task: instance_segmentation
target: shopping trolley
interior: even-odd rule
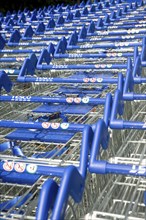
[[[17,181],[15,178],[15,182],[24,184],[24,180],[27,184],[32,185],[32,186],[28,191],[23,194],[29,197],[28,192],[33,193],[34,184],[37,184],[36,180],[42,175],[51,175],[61,177],[62,175],[62,180],[59,188],[53,180],[47,180],[45,184],[43,185],[40,196],[40,201],[38,205],[36,217],[38,219],[42,218],[47,219],[47,211],[53,206],[47,207],[48,200],[46,200],[48,197],[48,193],[50,194],[49,199],[54,200],[55,198],[55,201],[49,201],[53,204],[54,202],[57,204],[53,207],[60,206],[60,214],[58,209],[57,213],[54,209],[54,213],[52,217],[58,219],[65,213],[62,212],[66,205],[65,204],[68,197],[71,194],[77,203],[81,200],[84,184],[84,177],[86,176],[86,172],[85,161],[87,161],[88,153],[87,149],[85,149],[85,145],[87,142],[86,138],[90,136],[89,142],[91,142],[92,134],[92,130],[89,126],[85,126],[86,131],[83,136],[84,141],[81,143],[84,145],[82,149],[83,149],[84,153],[80,155],[85,155],[81,159],[81,167],[79,164],[81,170],[82,170],[80,175],[78,170],[74,166],[62,167],[57,167],[49,166],[42,161],[38,163],[35,159],[35,164],[33,164],[32,158],[27,158],[26,161],[22,158],[21,162],[16,159],[16,163],[14,162],[14,172],[10,172],[9,174],[3,170],[5,167],[5,163],[8,163],[8,167],[11,162],[10,156],[8,161],[4,160],[4,155],[2,158],[2,164],[1,168],[3,172],[1,172],[1,178],[5,181],[13,182],[16,175],[15,172],[19,171],[19,167],[17,171],[18,162],[19,164],[25,163],[24,165],[26,168],[23,174],[24,179],[23,180],[22,175],[17,173]],[[24,208],[23,204],[25,204],[27,200],[25,200],[22,196],[16,198],[16,202],[20,200],[21,203],[17,205],[17,202],[14,205],[15,209],[21,205],[22,205],[22,212],[17,212],[19,217],[19,215],[24,215]],[[1,204],[2,208],[1,211],[1,215],[6,216],[13,215],[13,211],[9,213],[8,206],[9,202]],[[73,182],[71,179],[73,177],[76,176],[78,180],[76,185],[75,181],[73,185],[74,185],[76,189],[73,193],[71,186]],[[33,166],[33,171],[34,175],[29,171],[28,167],[30,167]],[[43,196],[45,190],[47,193],[46,198]],[[63,201],[59,203],[59,197]],[[53,196],[52,198],[51,193],[53,188]],[[34,169],[34,165],[38,167]],[[56,189],[54,192],[54,184]],[[12,161],[15,161],[13,156]],[[32,195],[35,196],[37,192]],[[23,199],[23,203],[22,204],[21,199]],[[82,129],[82,125],[79,130]],[[44,205],[42,209],[42,204],[46,205]],[[87,147],[91,146],[88,144]],[[63,190],[65,192],[60,192]],[[10,209],[14,207],[12,207],[12,205]],[[8,213],[6,212],[8,209]],[[26,176],[25,174],[26,171]],[[19,210],[20,211],[20,207]]]
[[[100,147],[102,139],[102,134],[104,134],[105,125],[101,119],[97,130],[101,135],[97,137],[97,142],[93,141],[93,146],[91,154],[89,170],[92,172],[99,173],[99,180],[101,175],[107,174],[107,185],[101,190],[96,202],[92,209],[91,213],[87,214],[85,218],[88,219],[110,219],[114,218],[119,219],[127,218],[136,219],[145,219],[145,205],[144,201],[145,183],[145,179],[144,179],[146,171],[145,166],[145,155],[144,136],[144,132],[140,132],[136,131],[129,132],[127,137],[121,146],[117,145],[117,151],[113,157],[105,158],[101,152],[99,158]],[[117,175],[110,175],[110,179],[108,173]],[[137,111],[135,116],[138,117]],[[130,175],[134,176],[132,179]],[[140,106],[139,110],[143,106]],[[96,147],[94,144],[96,143]]]
[[[136,219],[145,219],[145,178],[138,178],[139,175],[145,177],[146,170],[145,167],[146,166],[145,159],[145,132],[141,131],[145,129],[145,126],[137,126],[137,119],[141,118],[142,120],[144,117],[145,107],[143,103],[139,103],[139,105],[133,114],[129,121],[119,120],[115,120],[113,123],[113,117],[116,117],[116,113],[115,109],[118,109],[119,104],[121,109],[121,101],[117,102],[116,98],[114,100],[113,107],[111,116],[111,120],[112,128],[119,128],[115,122],[123,123],[123,129],[130,129],[128,133],[127,131],[125,140],[121,146],[117,144],[115,153],[113,157],[105,158],[101,153],[100,148],[100,144],[102,140],[102,134],[99,138],[97,143],[96,141],[96,146],[92,148],[91,158],[90,162],[89,171],[91,166],[91,172],[96,172],[99,168],[99,173],[103,175],[104,174],[113,173],[117,175],[115,176],[110,175],[110,179],[107,184],[102,190],[100,195],[92,209],[91,213],[88,214],[84,217],[87,219],[110,219],[114,218],[119,219],[127,218]],[[101,120],[98,129],[98,133],[104,134],[104,124]],[[128,81],[129,79],[129,85],[131,81],[129,77],[132,76],[128,73],[125,84],[124,93],[128,85]],[[134,94],[133,98],[141,99],[140,94]],[[123,99],[128,100],[128,93],[122,96],[125,98]],[[116,97],[121,95],[119,91],[116,91],[115,96]],[[136,176],[132,179],[130,175]],[[132,87],[129,87],[130,91],[131,91]],[[129,126],[131,121],[131,128]],[[116,126],[113,126],[114,122]]]

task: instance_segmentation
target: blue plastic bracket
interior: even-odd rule
[[[23,64],[19,73],[18,78],[17,80],[21,80],[21,78],[22,78],[26,75],[28,74],[33,75],[35,70],[35,66],[34,66],[29,58],[25,59],[25,60]],[[31,58],[34,62],[34,55],[31,55]]]
[[[106,96],[105,104],[104,108],[104,112],[103,119],[107,127],[108,127],[110,119],[112,106],[112,96],[109,92]]]
[[[104,7],[106,8],[110,7],[110,6],[109,2],[105,2]]]
[[[127,61],[127,69],[132,70],[133,70],[133,67],[131,58],[128,58]]]
[[[0,35],[0,50],[4,50],[3,49],[5,46],[6,42],[4,38],[4,37],[1,36],[1,33]]]
[[[117,89],[121,91],[122,95],[123,93],[123,89],[124,81],[124,77],[122,73],[119,73],[118,76],[118,80]],[[127,69],[128,71],[128,68]]]
[[[141,0],[139,4],[140,8],[142,6],[144,6],[144,4],[143,0]]]
[[[141,58],[142,66],[146,67],[146,37],[144,37],[142,41],[142,45]]]
[[[121,92],[120,94],[120,99],[118,101],[117,112],[119,115],[123,115],[124,111],[124,103],[123,98]]]
[[[38,17],[43,19],[45,16],[45,12],[43,11],[41,11],[39,15],[40,16]]]
[[[109,135],[108,128],[105,123],[102,119],[99,119],[96,125],[96,128],[94,134],[92,145],[90,157],[89,171],[94,173],[95,172],[96,174],[96,168],[97,170],[96,166],[98,165],[98,160],[100,152],[100,145],[105,151],[108,147],[109,139]]]
[[[84,7],[85,6],[85,2],[83,1],[81,1],[80,6],[80,7]]]
[[[68,14],[66,18],[66,21],[72,21],[73,19],[73,13],[72,12],[68,12]]]
[[[111,114],[111,122],[116,119],[117,119],[117,114],[122,115],[123,115],[124,109],[123,95],[121,91],[120,90],[116,90],[115,92],[113,104]]]
[[[37,18],[35,13],[33,13],[30,19],[30,21],[37,21]]]
[[[32,63],[30,59],[28,59],[28,64],[27,62],[26,68],[27,74],[33,75],[35,70],[35,67]],[[33,57],[33,56],[34,55],[30,56]],[[34,60],[33,58],[32,60]]]
[[[88,15],[89,12],[87,7],[84,7],[82,14],[83,15]]]
[[[17,30],[15,30],[12,34],[8,42],[9,45],[9,42],[12,46],[12,43],[19,43],[19,42],[21,38],[20,32]]]
[[[4,21],[6,23],[10,20],[11,16],[9,15],[8,17],[7,15]]]
[[[119,8],[116,13],[116,17],[119,18],[122,16],[122,10],[123,9]]]
[[[123,120],[117,120],[117,116],[119,107],[119,103],[122,99],[122,95],[121,91],[117,90],[116,89],[114,96],[112,109],[111,114],[110,126],[112,129],[116,129],[118,127],[119,129],[119,126],[122,130],[123,126]]]
[[[76,10],[74,17],[77,18],[81,17],[81,15],[80,10]]]
[[[36,215],[36,219],[39,220],[41,219],[46,220],[48,219],[48,210],[53,209],[54,205],[58,190],[59,187],[55,181],[51,179],[47,179],[49,180],[46,180],[42,187],[41,191],[40,192],[38,203]]]
[[[136,62],[136,58],[139,56],[138,47],[139,46],[135,46],[134,49],[134,64]]]
[[[137,56],[136,61],[135,59],[135,64],[133,70],[133,77],[140,76],[142,72],[142,68],[140,56]]]
[[[50,15],[55,13],[54,10],[54,8],[51,8],[49,12]]]
[[[60,6],[58,10],[59,14],[60,13],[64,11],[62,7]]]
[[[76,45],[78,41],[78,36],[75,30],[71,35],[68,40],[67,46],[69,46]]]
[[[3,71],[1,71],[0,74],[0,92],[3,87],[6,91],[6,92],[10,92],[12,88],[12,83],[8,75]]]
[[[105,17],[104,22],[103,20],[104,24],[105,25],[109,25],[110,21],[110,18],[108,14],[106,14]]]
[[[111,0],[110,3],[111,5],[115,5],[115,0]]]
[[[32,38],[32,37],[34,33],[33,29],[32,28],[30,24],[26,29],[24,33],[23,38]]]
[[[126,5],[124,5],[122,10],[122,14],[125,14],[123,15],[127,14],[127,10],[128,10]]]
[[[55,52],[55,48],[53,44],[53,43],[50,43],[48,47],[48,51],[53,57]],[[59,43],[58,42],[58,44],[59,44]]]
[[[32,64],[34,68],[35,68],[38,60],[35,54],[36,53],[32,53],[29,57],[31,64],[31,66]],[[29,68],[28,67],[28,69],[29,69]]]
[[[88,27],[87,31],[87,35],[91,33],[94,33],[95,31],[95,25],[94,21],[91,21]]]
[[[67,46],[67,39],[65,37],[61,37],[63,38],[61,39],[64,45],[62,46],[66,48]]]
[[[56,55],[60,53],[62,53],[62,45],[63,43],[61,39],[56,46],[55,53]],[[48,52],[50,52],[49,49]]]
[[[138,8],[138,2],[136,0],[134,3],[134,7],[135,9]]]
[[[18,20],[18,24],[22,24],[26,22],[26,18],[23,12],[22,14],[19,18]]]
[[[9,11],[7,11],[6,16],[10,16],[11,14],[11,12]]]
[[[90,11],[91,13],[96,12],[96,8],[95,5],[92,5]]]
[[[71,10],[70,5],[67,5],[66,7],[66,11],[70,11]]]
[[[29,10],[26,14],[26,16],[30,18],[31,16],[31,12]]]
[[[55,26],[55,22],[53,18],[51,18],[48,23],[46,29],[46,30],[52,28],[56,27]]]
[[[41,193],[39,198],[39,202],[37,210],[37,214],[36,218],[37,220],[41,219],[46,220],[48,219],[48,213],[49,209],[53,207],[53,209],[51,219],[57,219],[55,220],[64,219],[65,212],[68,200],[69,195],[71,195],[75,201],[76,202],[80,202],[82,197],[84,186],[84,181],[77,169],[73,166],[69,166],[65,169],[59,188],[58,186],[53,180],[49,180],[45,182],[42,188]]]
[[[99,18],[96,26],[96,29],[102,29],[104,27],[104,23],[102,18]]]
[[[67,42],[63,39],[66,37],[63,37],[58,43],[55,50],[55,55],[60,54],[58,53],[63,54],[64,54],[66,50],[67,46]]]
[[[43,49],[38,59],[37,66],[42,65],[43,62],[47,63],[49,65],[51,61],[52,57],[51,59],[51,54],[49,53],[47,49]]]
[[[14,21],[11,19],[9,19],[6,25],[6,29],[10,27],[13,27],[14,25]]]
[[[92,4],[91,0],[87,0],[86,5],[91,5]]]
[[[36,29],[36,32],[34,33],[40,34],[44,33],[45,29],[45,26],[43,22],[39,23],[39,24]]]
[[[76,167],[72,166],[68,166],[65,171],[62,179],[60,185],[56,199],[52,215],[52,219],[57,219],[55,220],[63,219],[64,217],[65,212],[68,200],[69,195],[71,195],[75,202],[80,202],[82,198],[84,187],[84,181],[85,181],[79,173]]]
[[[145,44],[142,48],[141,55],[141,60],[142,66],[146,67],[146,46]]]
[[[75,4],[73,7],[73,9],[78,9],[79,5],[78,7],[78,4]]]
[[[56,25],[60,25],[64,24],[65,21],[63,15],[60,15],[56,23]]]
[[[87,30],[84,24],[79,33],[78,39],[85,39],[87,36]]]
[[[103,7],[101,3],[99,3],[97,7],[98,10],[101,10]]]
[[[13,17],[13,20],[17,21],[18,19],[18,17],[16,13]]]
[[[125,81],[123,89],[123,99],[124,97],[128,92],[132,92],[134,88],[134,80],[132,75],[132,71],[131,70],[127,70],[126,76],[125,77]]]
[[[21,15],[21,10],[18,10],[18,13],[16,14]]]
[[[28,8],[24,8],[23,12],[24,10],[24,13],[26,13],[28,12]]]
[[[132,10],[133,10],[133,8],[132,1],[129,5],[129,9]]]
[[[113,21],[115,21],[116,17],[116,12],[114,11],[112,11],[110,16],[110,20]]]

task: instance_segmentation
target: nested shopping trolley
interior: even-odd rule
[[[141,63],[144,69],[145,61],[145,40],[141,41],[145,30],[131,31],[131,39],[140,39],[138,43],[134,40],[130,42],[105,44],[106,47],[90,45],[87,38],[88,45],[83,45],[86,37],[86,27],[83,27],[79,34],[80,45],[76,45],[78,41],[78,36],[75,31],[68,40],[68,46],[64,37],[55,46],[51,44],[37,56],[33,54],[25,60],[19,71],[18,82],[13,79],[13,84],[5,72],[1,72],[1,85],[6,91],[1,91],[1,118],[0,122],[1,130],[1,179],[5,182],[1,184],[1,218],[6,219],[16,218],[35,219],[46,219],[50,217],[54,219],[60,219],[64,217],[68,219],[77,219],[92,210],[98,211],[94,205],[97,195],[101,205],[104,190],[106,191],[109,178],[104,174],[111,171],[111,176],[116,173],[137,176],[145,176],[144,157],[139,163],[139,159],[131,160],[134,151],[130,148],[132,153],[127,156],[127,165],[123,165],[127,154],[126,147],[123,149],[131,131],[124,132],[124,128],[136,128],[145,129],[144,122],[136,123],[136,118],[131,123],[131,108],[136,115],[135,107],[133,102],[123,115],[123,101],[126,105],[130,101],[144,99],[141,88],[139,92],[131,96],[133,85],[145,83],[145,78],[136,76],[142,74]],[[133,21],[133,17],[126,12],[138,8],[138,4],[130,5],[126,4],[120,4],[121,9],[117,13],[123,20],[127,15],[128,24],[121,23],[131,29],[129,20]],[[10,46],[19,46],[19,32],[15,31],[16,26],[10,22],[13,27],[7,27],[8,32],[16,39]],[[75,8],[75,19],[70,15],[72,22],[79,18],[83,21],[80,13],[87,16],[90,5],[89,1],[84,11]],[[40,22],[39,27],[44,36],[45,11],[30,15],[32,20],[38,18],[44,19],[44,24]],[[110,11],[109,7],[116,9],[115,3],[98,4],[97,9],[101,9],[106,13]],[[93,37],[104,30],[101,19],[100,18]],[[61,7],[57,9],[49,9],[52,14],[65,13],[66,8]],[[98,48],[102,49],[99,56],[90,55],[92,48],[95,54]],[[21,46],[34,46],[39,47],[39,43],[33,42]],[[132,198],[129,193],[129,207],[126,211],[129,215]],[[32,42],[35,37],[29,25],[30,37]],[[95,150],[98,156],[103,157],[105,161],[97,160]],[[143,214],[143,202],[139,210],[141,217]],[[116,114],[121,114],[124,119],[119,121]],[[134,46],[140,46],[140,57],[136,47],[133,51]],[[100,144],[105,151],[97,152]],[[104,25],[109,25],[107,13]],[[91,22],[88,31],[95,30]],[[143,12],[139,9],[140,15],[136,19],[141,19]],[[118,53],[115,48],[122,50],[122,55]],[[57,34],[57,28],[49,34]],[[107,41],[110,41],[110,32],[108,32]],[[108,204],[105,213],[110,213]],[[64,18],[60,16],[60,21],[64,23]],[[37,25],[28,23],[35,29]],[[112,35],[122,33],[113,31]],[[127,47],[132,49],[127,54]],[[100,171],[103,175],[95,175]],[[122,35],[129,34],[126,30]],[[74,52],[68,54],[68,49]],[[139,153],[135,156],[139,156],[141,152],[139,147]],[[116,56],[121,57],[117,62]],[[111,97],[117,87],[115,95]],[[120,160],[121,166],[116,163]],[[84,55],[82,49],[87,51]],[[142,194],[141,190],[139,195],[140,199]],[[113,211],[112,216],[117,217]],[[115,129],[120,129],[120,134]],[[88,169],[93,174],[87,173]],[[26,53],[36,52],[32,50]],[[11,94],[7,94],[13,88]],[[112,130],[108,131],[108,125]],[[112,13],[113,19],[116,14]],[[9,52],[4,49],[3,53]],[[115,49],[110,53],[111,48]],[[64,30],[68,27],[64,25]],[[141,137],[139,133],[137,139]],[[142,102],[139,109],[143,106]],[[23,24],[25,19],[23,15]]]
[[[145,189],[146,162],[145,158],[146,156],[145,141],[145,105],[143,101],[145,100],[145,87],[143,87],[142,91],[133,90],[134,86],[131,87],[133,81],[133,77],[130,71],[127,72],[125,82],[123,90],[116,91],[112,110],[111,118],[110,127],[115,129],[119,129],[120,125],[122,127],[121,131],[124,133],[125,137],[120,147],[119,142],[117,142],[116,147],[117,150],[112,152],[112,155],[107,159],[104,154],[101,154],[100,143],[102,142],[102,138],[100,138],[94,142],[91,154],[89,170],[94,173],[101,174],[97,177],[104,175],[110,176],[108,183],[104,189],[100,191],[100,194],[90,212],[85,217],[85,219],[145,219],[145,194],[146,196]],[[118,117],[117,114],[118,107],[125,99],[127,103],[133,100],[132,107],[136,106],[134,111],[128,120],[123,119],[126,117]],[[98,128],[98,133],[104,134],[104,128],[102,121]],[[138,79],[145,80],[141,77],[137,77],[137,81]],[[113,135],[111,133],[111,138]],[[131,178],[130,176],[134,176]],[[110,148],[110,141],[109,146]]]
[[[101,190],[99,196],[96,201],[90,213],[85,216],[86,219],[125,219],[123,218],[132,219],[145,219],[145,184],[146,166],[145,131],[145,118],[144,114],[145,110],[145,106],[143,102],[139,103],[139,105],[136,109],[132,116],[129,120],[119,119],[113,118],[116,113],[116,109],[118,108],[117,100],[115,98],[114,102],[112,112],[111,128],[118,129],[120,125],[125,131],[125,138],[120,146],[118,141],[109,158],[107,159],[103,153],[103,156],[100,152],[100,145],[103,138],[98,137],[98,140],[93,141],[93,145],[91,155],[89,169],[91,172],[99,174],[98,178],[103,175],[107,175],[109,177],[107,185]],[[101,123],[98,127],[98,133],[104,134],[104,127]],[[115,96],[118,96],[119,92],[120,91],[116,91]],[[140,93],[139,98],[140,100]],[[96,137],[97,135],[93,136]]]

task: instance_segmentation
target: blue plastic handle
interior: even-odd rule
[[[69,98],[72,99],[71,97],[65,98],[58,97],[54,97],[42,96],[43,97],[35,96],[0,96],[0,101],[7,102],[35,102],[40,103],[38,102],[45,103],[64,103],[68,104],[69,102],[68,100]],[[103,98],[88,98],[87,103],[85,103],[83,99],[83,102],[82,99],[79,97],[78,96],[79,102],[74,99],[73,99],[71,103],[73,103],[75,105],[83,104],[84,105],[88,103],[88,105],[104,105],[105,103],[105,99]]]

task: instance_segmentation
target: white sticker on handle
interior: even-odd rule
[[[4,161],[3,168],[4,170],[9,172],[13,170],[14,166],[14,162],[12,161],[6,161],[5,163]]]
[[[35,164],[28,164],[26,168],[27,172],[32,174],[35,173],[36,173],[37,169],[37,165]]]
[[[15,171],[21,173],[23,173],[25,170],[26,164],[19,162],[20,163],[16,163],[14,166]]]
[[[50,127],[51,123],[47,122],[43,122],[42,125],[43,128],[46,129]]]

